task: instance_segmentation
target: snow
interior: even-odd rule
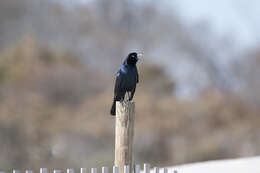
[[[178,173],[260,173],[260,156],[257,157],[245,158],[229,160],[211,161],[198,163],[182,165],[179,166],[169,167],[169,173],[173,173],[174,170],[177,170]],[[163,170],[159,171],[162,172],[162,171]]]

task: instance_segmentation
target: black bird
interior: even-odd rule
[[[114,92],[114,98],[110,113],[110,114],[114,116],[116,113],[116,101],[123,101],[125,97],[126,91],[128,94],[128,101],[130,101],[132,100],[135,93],[136,85],[139,81],[139,77],[138,72],[136,65],[136,64],[139,59],[140,54],[135,53],[137,52],[132,52],[131,54],[130,52],[124,61],[123,64],[119,69],[117,73],[116,78]],[[130,96],[129,98],[129,94],[130,92]]]

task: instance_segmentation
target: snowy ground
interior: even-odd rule
[[[173,169],[178,171],[178,173],[260,173],[260,155],[259,157],[243,158],[239,159],[227,160],[213,161],[198,163],[183,165],[178,166],[170,167],[168,173],[173,173]]]

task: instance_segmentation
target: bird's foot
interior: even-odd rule
[[[127,99],[127,102],[132,102],[133,100],[134,99],[131,98]]]

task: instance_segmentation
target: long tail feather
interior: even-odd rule
[[[114,116],[116,115],[116,100],[114,98],[113,102],[110,113],[113,117]]]

